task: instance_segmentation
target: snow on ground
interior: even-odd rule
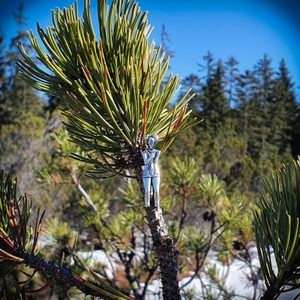
[[[250,297],[252,300],[253,294],[253,287],[249,281],[250,271],[248,267],[241,260],[234,260],[229,266],[225,266],[216,259],[216,253],[212,251],[209,254],[207,260],[207,267],[211,266],[215,266],[219,275],[227,275],[225,283],[226,288],[232,291],[236,294],[241,296],[236,296],[235,299],[246,299],[243,297]],[[97,250],[93,251],[82,251],[77,253],[82,259],[89,259],[91,264],[100,263],[106,266],[107,273],[112,275],[112,267],[115,268],[118,264],[115,256],[110,261],[103,250]],[[158,280],[154,280],[149,286],[149,292],[145,300],[158,300],[159,296],[155,296],[152,294],[158,294],[161,289],[161,282]],[[195,295],[195,299],[201,299],[202,291],[202,285],[199,279],[195,278],[185,289],[186,290],[192,289]],[[257,252],[255,247],[253,247],[250,252],[252,261],[252,265],[258,267],[259,263]],[[292,300],[297,295],[296,291],[283,294],[277,299],[284,300]],[[208,279],[203,276],[201,276],[202,283],[212,286]],[[260,279],[259,284],[257,299],[259,299],[260,291],[264,285]],[[189,279],[188,277],[181,280],[180,285],[185,284]],[[213,290],[217,293],[218,289],[214,286]]]
[[[113,257],[109,257],[107,253],[105,251],[101,250],[95,250],[93,251],[79,251],[75,253],[82,259],[87,260],[89,260],[88,261],[90,265],[94,265],[98,263],[104,266],[105,267],[105,271],[108,277],[112,279],[113,277],[113,268],[116,269],[117,265],[116,259]]]
[[[220,278],[225,278],[225,287],[228,292],[232,292],[237,295],[234,299],[243,299],[243,297],[248,297],[252,299],[254,292],[253,286],[249,280],[251,273],[250,269],[246,265],[245,263],[239,260],[235,260],[230,264],[226,266],[217,260],[215,252],[211,252],[208,256],[205,268],[213,267],[214,266]],[[216,286],[212,285],[208,278],[203,274],[200,279],[196,278],[187,286],[185,290],[192,289],[199,300],[202,293],[202,289],[203,285],[211,287],[214,294],[218,295],[218,289]],[[259,266],[259,262],[257,252],[251,249],[252,266],[255,267]],[[189,278],[185,278],[179,283],[183,284],[189,280]],[[262,287],[262,281],[259,281],[258,286],[259,291]]]
[[[217,261],[215,253],[209,253],[208,261],[208,265],[211,266],[215,265],[217,270],[218,274],[224,275],[228,272],[225,285],[227,289],[233,290],[237,294],[244,296],[252,297],[253,293],[253,288],[246,277],[250,275],[250,272],[243,262],[236,260],[231,264],[227,267],[222,265],[221,263]],[[81,258],[89,260],[91,264],[100,263],[106,266],[106,270],[108,274],[112,274],[112,266],[107,256],[103,250],[97,250],[93,251],[82,251],[77,253]],[[157,299],[157,296],[150,296],[154,293],[157,294],[161,288],[161,284],[159,280],[154,280],[149,286],[149,294],[146,300],[152,300]],[[193,289],[196,295],[202,295],[202,285],[197,277],[186,287],[186,290]],[[258,263],[257,253],[253,251],[253,264],[257,266],[259,262]],[[208,279],[203,277],[202,282],[205,284],[210,285]],[[189,280],[188,277],[181,280],[180,284],[183,284]],[[116,260],[114,260],[113,267],[117,266]],[[214,291],[217,291],[216,287]],[[239,297],[235,298],[239,300]]]

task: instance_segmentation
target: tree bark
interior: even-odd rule
[[[178,252],[175,246],[173,239],[169,235],[167,226],[163,217],[161,209],[152,206],[145,208],[147,215],[148,225],[150,229],[153,242],[156,252],[156,254],[160,268],[162,285],[163,299],[168,300],[180,300],[179,286],[177,278],[178,268]],[[144,190],[142,178],[142,168],[136,169],[136,173],[140,188],[142,194],[144,199]]]

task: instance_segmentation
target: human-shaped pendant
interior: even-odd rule
[[[159,188],[160,182],[160,173],[158,165],[158,161],[160,154],[159,150],[154,149],[155,144],[157,143],[158,137],[156,134],[150,134],[146,136],[146,143],[147,149],[141,151],[144,163],[143,168],[143,182],[145,193],[144,199],[145,203],[145,207],[151,207],[151,185],[153,190],[154,206],[159,208],[160,202]]]

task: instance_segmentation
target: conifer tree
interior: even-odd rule
[[[261,199],[258,203],[258,208],[255,212],[255,220],[254,224],[258,253],[261,267],[266,287],[266,290],[261,300],[274,299],[278,299],[279,294],[298,289],[299,285],[300,274],[299,270],[300,248],[299,214],[300,196],[300,160],[299,159],[283,166],[279,171],[274,172],[270,178],[265,178],[261,195]]]
[[[234,106],[236,106],[237,102],[236,91],[236,86],[238,75],[238,70],[239,72],[238,66],[238,62],[234,56],[230,56],[226,62],[225,61],[226,79],[226,85],[227,89],[226,90],[228,97],[228,103],[229,107]]]
[[[237,129],[238,134],[242,135],[246,138],[250,124],[249,123],[249,113],[250,107],[249,103],[253,96],[254,91],[253,86],[255,84],[253,72],[247,70],[238,76],[237,81],[237,101],[236,105],[238,126]]]
[[[187,93],[170,111],[168,107],[178,86],[179,78],[170,74],[167,81],[162,84],[168,69],[168,59],[164,62],[164,55],[160,48],[156,50],[154,42],[148,45],[148,41],[151,30],[148,24],[146,13],[142,13],[135,1],[115,0],[108,10],[106,1],[98,1],[100,40],[96,39],[90,15],[90,1],[86,0],[83,17],[79,18],[77,4],[63,11],[59,9],[53,12],[53,26],[48,27],[45,31],[38,26],[38,33],[48,52],[44,52],[39,45],[35,36],[30,34],[31,43],[41,62],[48,71],[44,71],[31,59],[21,45],[20,50],[25,60],[19,62],[21,77],[32,86],[49,94],[60,98],[63,102],[65,115],[68,121],[67,127],[73,142],[81,146],[87,154],[75,157],[93,166],[90,175],[95,178],[118,175],[137,178],[142,191],[142,160],[140,151],[144,146],[144,141],[146,133],[157,133],[160,139],[159,146],[163,153],[179,133],[197,121],[189,118],[190,112],[185,109],[189,100]],[[157,255],[161,273],[164,299],[179,299],[177,275],[178,267],[178,254],[173,241],[169,235],[162,213],[158,208],[151,207],[146,209],[148,221]],[[129,170],[130,175],[124,171]]]
[[[222,62],[219,61],[216,65],[216,67],[214,71],[209,70],[207,79],[206,84],[202,87],[202,91],[201,100],[203,109],[201,113],[203,117],[205,116],[204,126],[210,133],[215,133],[223,126],[229,110],[228,102],[225,96],[224,85],[224,68]],[[207,68],[210,69],[210,62],[208,59],[207,64]]]
[[[274,86],[272,106],[273,107],[271,116],[273,124],[272,125],[273,137],[272,142],[277,146],[279,150],[279,154],[283,154],[285,151],[290,150],[292,139],[292,134],[295,124],[295,120],[297,107],[296,98],[293,89],[293,84],[290,77],[284,60],[280,60],[279,69],[276,75]]]
[[[265,161],[270,152],[276,153],[276,149],[273,148],[271,143],[268,142],[271,134],[271,120],[270,116],[271,112],[273,82],[273,76],[274,72],[271,66],[271,59],[265,54],[254,67],[254,69],[251,87],[251,97],[249,100],[249,124],[252,124],[248,131],[248,144],[250,155],[257,161]]]
[[[203,58],[205,64],[199,64],[201,73],[205,75],[199,78],[197,75],[193,74],[184,79],[185,90],[190,89],[195,93],[195,95],[189,104],[193,111],[193,115],[195,115],[202,119],[205,119],[203,124],[201,126],[208,134],[216,133],[225,120],[227,114],[229,110],[228,100],[225,95],[225,70],[222,61],[215,62],[215,60],[210,51]]]
[[[201,72],[203,71],[205,72],[206,70],[206,73],[204,77],[207,80],[205,81],[209,81],[212,77],[215,70],[216,62],[215,64],[215,59],[213,55],[209,50],[203,57],[204,62],[204,66],[203,64],[198,64],[200,73]]]

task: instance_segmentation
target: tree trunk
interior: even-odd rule
[[[168,235],[168,230],[160,208],[152,207],[145,208],[147,215],[148,225],[150,229],[154,246],[156,251],[156,255],[158,259],[161,275],[163,298],[166,300],[180,300],[179,287],[177,278],[178,268],[178,252],[175,247],[173,239]],[[144,199],[144,191],[142,177],[142,172],[141,168],[136,170],[136,173],[142,194]]]

